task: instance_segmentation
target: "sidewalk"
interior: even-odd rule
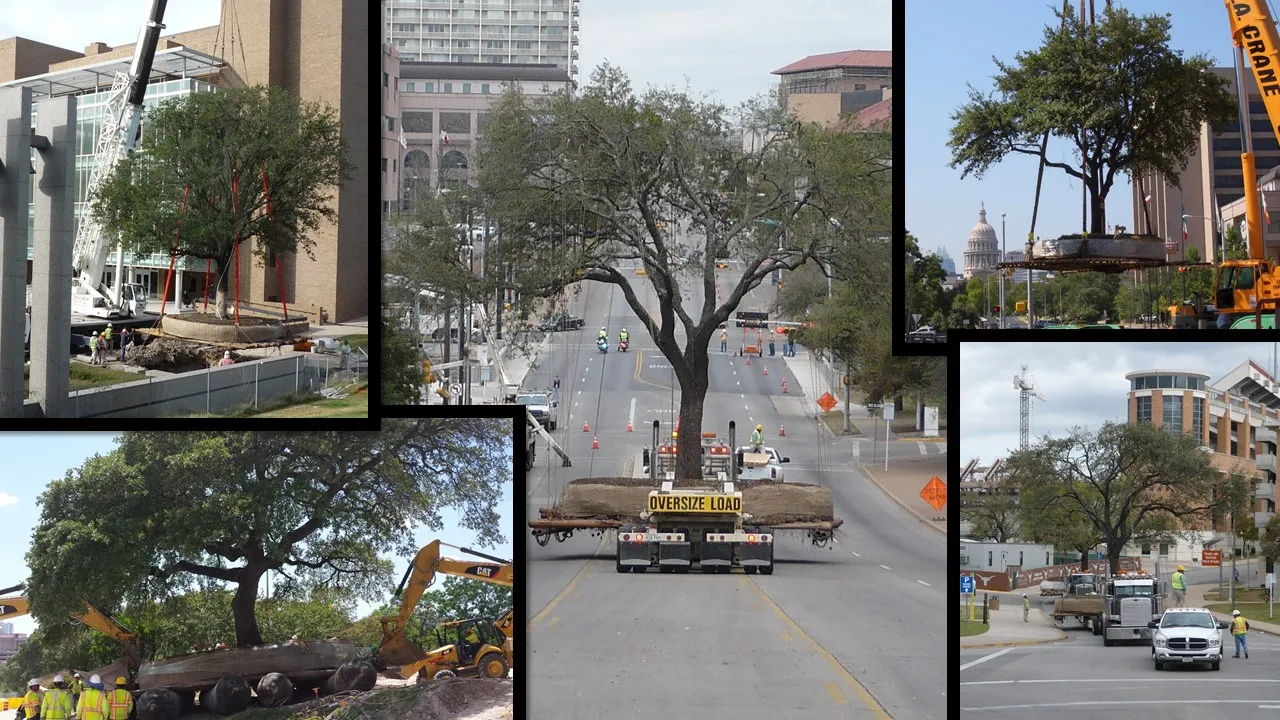
[[[960,637],[961,648],[976,648],[1027,645],[1060,641],[1067,638],[1067,633],[1055,626],[1049,616],[1039,609],[1040,603],[1033,599],[1028,623],[1022,620],[1021,593],[1006,595],[1002,593],[1001,609],[989,612],[989,631],[978,635]],[[975,600],[975,617],[980,618],[979,600]]]

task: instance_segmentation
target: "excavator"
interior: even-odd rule
[[[514,611],[510,610],[496,621],[489,618],[473,618],[442,623],[436,629],[437,648],[426,654],[420,675],[424,679],[428,677],[435,680],[460,676],[500,678],[505,677],[509,668],[513,666],[512,649],[513,619]],[[479,639],[478,643],[467,643],[468,630],[475,630]]]
[[[127,630],[117,621],[96,607],[87,604],[82,612],[69,614],[72,620],[83,624],[118,641],[123,645],[125,658],[130,674],[134,674],[138,670],[141,660],[140,635]],[[8,588],[0,589],[0,620],[26,615],[30,612],[28,599],[23,595],[3,597],[9,593],[22,592],[26,586],[21,584]]]
[[[437,539],[421,548],[405,573],[395,593],[400,599],[398,615],[381,618],[382,639],[375,653],[375,664],[392,676],[407,680],[417,675],[420,682],[440,676],[478,674],[487,677],[505,677],[511,663],[510,647],[512,614],[508,613],[502,620],[507,624],[501,648],[483,642],[479,648],[469,648],[459,651],[453,646],[443,647],[428,653],[406,636],[407,625],[418,602],[439,574],[451,575],[509,587],[513,586],[513,562],[472,550],[446,545],[462,552],[492,561],[487,563],[441,557],[440,549],[443,544]]]
[[[1251,142],[1247,86],[1244,75],[1244,53],[1248,52],[1250,65],[1274,130],[1280,140],[1280,54],[1280,40],[1266,0],[1244,3],[1225,0],[1236,51],[1236,80],[1240,102],[1240,126],[1243,143],[1242,161],[1249,255],[1248,260],[1222,260],[1217,269],[1215,300],[1219,317],[1218,326],[1238,328],[1274,325],[1274,315],[1265,318],[1262,324],[1257,318],[1267,310],[1280,308],[1280,270],[1264,256],[1262,216],[1255,163]]]

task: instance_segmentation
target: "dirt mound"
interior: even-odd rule
[[[751,515],[753,524],[763,525],[832,519],[834,515],[833,501],[829,490],[821,486],[795,483],[755,482],[741,488],[744,512]],[[647,506],[648,493],[654,488],[646,481],[640,486],[632,478],[595,478],[584,482],[575,480],[566,486],[559,509],[565,516],[620,519],[634,518]]]
[[[200,346],[192,343],[166,338],[158,338],[143,346],[129,349],[128,364],[135,365],[148,369],[179,373],[205,369],[217,363],[222,357],[224,351],[216,347]],[[236,353],[232,352],[232,358],[237,359]]]
[[[380,686],[372,691],[347,696],[322,699],[297,708],[293,720],[309,720],[313,718],[330,718],[334,720],[403,720],[409,718],[417,720],[498,720],[512,717],[513,702],[513,680],[472,679],[450,679],[429,684],[408,686],[401,688],[384,688]]]

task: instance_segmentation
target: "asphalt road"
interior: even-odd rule
[[[825,548],[812,547],[804,537],[780,536],[774,549],[778,566],[773,576],[617,574],[613,562],[614,535],[579,533],[565,542],[540,547],[528,536],[529,660],[533,665],[529,716],[536,719],[594,720],[603,717],[842,718],[940,719],[946,717],[945,656],[947,651],[944,538],[926,529],[851,466],[851,444],[820,433],[792,376],[788,395],[779,388],[786,367],[780,357],[745,361],[719,352],[715,336],[703,430],[726,433],[728,420],[736,420],[741,444],[757,422],[765,426],[767,441],[792,458],[787,480],[825,484],[832,489],[837,515],[846,521],[837,542]],[[616,288],[586,283],[573,310],[587,317],[585,330],[558,334],[525,384],[539,386],[560,375],[563,397],[557,438],[571,455],[574,467],[566,468],[539,443],[538,461],[528,478],[527,517],[534,518],[571,478],[630,473],[632,461],[650,437],[649,423],[658,418],[666,436],[680,400],[668,366]],[[601,325],[608,326],[612,342],[624,324],[631,332],[632,352],[598,354],[593,340]],[[786,422],[787,437],[776,438],[776,428]]]
[[[1065,642],[998,649],[960,650],[960,701],[962,718],[1000,720],[1004,718],[1071,718],[1075,720],[1111,718],[1158,718],[1162,720],[1201,720],[1212,717],[1249,718],[1275,718],[1280,711],[1280,681],[1274,669],[1280,661],[1280,639],[1255,633],[1249,635],[1250,659],[1231,659],[1234,648],[1228,632],[1222,632],[1227,655],[1217,673],[1204,666],[1155,671],[1149,645],[1138,643],[1104,647],[1101,639],[1082,629],[1071,629]]]

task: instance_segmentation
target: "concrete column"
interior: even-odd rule
[[[36,134],[49,139],[49,147],[38,152],[35,162],[37,187],[34,197],[34,253],[32,273],[32,325],[30,390],[32,399],[39,403],[44,417],[66,417],[70,415],[69,392],[70,334],[72,272],[71,258],[76,230],[74,208],[76,197],[75,168],[76,98],[69,96],[39,101]]]
[[[31,172],[31,91],[27,88],[0,89],[0,178],[0,417],[22,417],[24,402],[24,368],[26,269]]]

